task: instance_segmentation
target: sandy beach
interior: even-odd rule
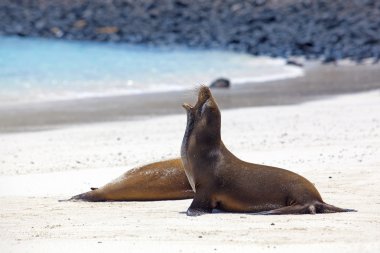
[[[230,252],[236,249],[244,251],[313,252],[375,252],[380,250],[380,190],[378,183],[380,176],[380,89],[367,92],[331,97],[320,100],[291,105],[260,107],[222,110],[222,137],[227,147],[243,160],[285,168],[303,175],[315,184],[326,202],[342,207],[358,209],[358,213],[349,213],[295,216],[255,216],[248,214],[215,213],[194,218],[187,217],[184,213],[192,200],[151,202],[87,203],[57,202],[62,199],[105,183],[137,165],[178,156],[186,119],[184,113],[157,117],[148,117],[108,122],[67,126],[63,128],[28,132],[0,133],[0,198],[2,205],[0,212],[0,247],[2,252],[42,252],[93,251],[97,252],[115,250],[133,252],[143,251],[168,252],[199,252],[203,250],[218,252]],[[219,103],[223,108],[223,98]]]
[[[134,1],[72,0],[28,1],[2,0],[0,7],[0,253],[17,252],[185,252],[324,252],[380,252],[380,63],[380,1],[370,0],[307,1],[303,0],[240,0],[212,1],[192,0]],[[85,202],[62,201],[95,187],[100,187],[130,170],[154,162],[179,157],[187,118],[181,104],[195,102],[198,85],[210,85],[219,79],[228,79],[229,88],[211,88],[222,114],[222,140],[230,151],[244,161],[287,169],[303,176],[316,186],[326,204],[358,211],[330,214],[269,216],[216,211],[197,217],[185,215],[192,199],[175,201]],[[254,184],[263,179],[260,174],[257,179],[245,180]]]

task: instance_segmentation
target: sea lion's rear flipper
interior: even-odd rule
[[[253,213],[256,215],[276,215],[297,214],[307,214],[326,213],[347,212],[357,212],[356,210],[352,209],[345,209],[333,206],[325,203],[319,202],[316,203],[300,205],[298,204],[293,205],[280,208],[268,211]]]
[[[283,207],[276,209],[261,212],[253,213],[255,215],[278,215],[297,214],[306,214],[310,213],[311,214],[315,214],[315,207],[312,205],[301,205],[298,204],[294,205]]]
[[[107,200],[99,194],[96,188],[95,190],[90,191],[77,195],[74,196],[69,199],[65,200],[59,200],[59,202],[68,201],[80,201],[97,202],[102,202]]]
[[[346,212],[357,212],[357,210],[353,209],[346,209],[337,207],[329,204],[323,203],[317,203],[316,206],[319,214],[320,213],[329,213]]]

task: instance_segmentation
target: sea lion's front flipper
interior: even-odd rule
[[[199,192],[197,192],[189,208],[188,209],[186,214],[189,216],[197,216],[202,215],[207,213],[211,213],[213,208],[211,202],[211,200],[207,194],[197,193]]]

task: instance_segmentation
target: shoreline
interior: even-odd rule
[[[221,74],[228,77],[233,84],[263,82],[284,79],[303,75],[303,71],[300,67],[287,64],[285,59],[266,57],[254,57],[248,54],[217,50],[197,50],[181,47],[166,48],[158,47],[154,48],[125,44],[121,45],[113,43],[85,42],[59,41],[55,40],[5,37],[0,37],[0,65],[6,64],[0,76],[0,105],[29,104],[43,102],[66,101],[87,98],[121,96],[132,94],[155,93],[174,91],[191,90],[195,84],[208,83],[220,77]],[[25,52],[19,48],[29,48]],[[45,59],[41,64],[40,58]]]
[[[55,129],[80,124],[97,123],[102,122],[131,120],[148,117],[177,114],[182,112],[181,103],[193,101],[193,90],[168,92],[88,98],[50,102],[44,102],[15,105],[0,105],[0,133],[31,131],[38,131],[46,129]],[[313,100],[324,97],[367,91],[380,88],[380,64],[370,65],[339,66],[331,65],[322,65],[318,63],[308,63],[305,68],[305,75],[300,77],[274,81],[237,85],[225,90],[214,90],[222,109],[230,109],[235,108],[286,105],[295,104]],[[145,105],[140,105],[143,99]]]

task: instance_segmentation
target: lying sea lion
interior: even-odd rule
[[[104,201],[142,201],[165,200],[176,200],[193,198],[194,194],[186,176],[181,160],[180,158],[153,163],[127,171],[126,173],[109,183],[99,188],[90,188],[93,190],[72,197],[68,201],[74,201],[78,200],[95,202]]]
[[[202,86],[199,91],[197,103],[193,106],[186,104],[182,104],[187,113],[187,124],[181,148],[181,156],[185,171],[195,195],[193,200],[187,211],[187,215],[195,216],[210,212],[214,209],[230,212],[250,212],[260,214],[307,214],[356,211],[351,209],[344,209],[327,204],[322,199],[319,193],[312,183],[300,175],[284,169],[245,162],[236,157],[226,148],[221,139],[221,113],[208,87]]]

